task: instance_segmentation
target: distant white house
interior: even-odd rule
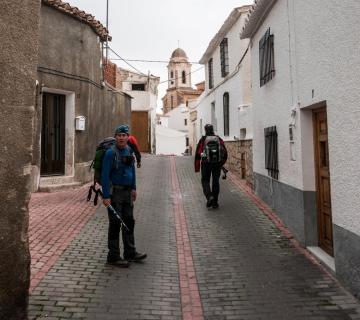
[[[251,152],[253,135],[252,120],[250,66],[250,51],[248,39],[241,40],[239,35],[245,23],[247,15],[251,6],[243,6],[232,10],[232,11],[220,29],[211,41],[201,59],[200,63],[205,65],[205,90],[196,106],[196,118],[192,110],[192,125],[196,122],[196,135],[199,139],[204,134],[204,125],[208,123],[213,124],[216,133],[224,139],[229,152],[228,166],[252,185],[252,156]]]
[[[141,74],[118,67],[116,77],[117,86],[124,92],[128,94],[133,98],[131,104],[131,128],[132,132],[136,137],[139,143],[140,150],[143,152],[154,152],[155,144],[155,135],[156,113],[158,90],[158,85],[161,78],[148,74],[150,75]]]
[[[156,155],[183,155],[186,148],[186,134],[178,130],[172,129],[162,125],[157,125],[155,130],[156,134]]]
[[[326,263],[352,292],[360,296],[360,175],[359,165],[360,145],[360,98],[359,81],[360,69],[359,22],[360,0],[349,0],[345,2],[316,0],[257,0],[241,34],[242,39],[250,38],[251,43],[253,112],[254,124],[253,145],[255,192],[272,207],[297,239]]]
[[[168,112],[164,115],[159,115],[158,125],[155,130],[161,130],[161,128],[171,129],[169,130],[162,130],[160,135],[156,134],[156,154],[167,154],[181,154],[188,153],[189,141],[189,108],[182,104]],[[161,141],[161,139],[165,139],[164,135],[167,131],[169,135],[178,137],[183,137],[183,141],[179,145],[178,141],[175,143],[170,143],[170,139],[168,142]],[[160,147],[161,153],[159,150],[159,145]],[[182,149],[180,151],[180,145]],[[174,133],[177,132],[178,134]]]

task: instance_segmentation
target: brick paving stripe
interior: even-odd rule
[[[187,230],[186,218],[184,212],[178,178],[177,179],[176,164],[173,156],[171,159],[171,174],[175,221],[177,250],[181,298],[182,310],[182,315],[184,320],[193,319],[199,320],[204,319],[201,301],[192,256],[191,246]]]
[[[96,208],[89,202],[85,201],[88,191],[89,184],[73,190],[50,193],[36,193],[32,194],[29,206],[29,242],[31,257],[31,280],[30,291],[31,293],[41,280],[54,264],[63,252],[95,212]]]

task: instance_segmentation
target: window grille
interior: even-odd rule
[[[221,68],[221,73],[222,77],[224,77],[228,75],[229,71],[228,51],[228,40],[229,39],[225,38],[221,41],[220,46],[220,50]]]
[[[209,89],[213,88],[213,59],[211,58],[208,63],[209,85]]]
[[[229,94],[227,91],[223,96],[223,107],[224,125],[224,136],[229,136]]]
[[[268,82],[275,76],[274,59],[274,35],[270,35],[270,27],[261,39],[259,43],[259,56],[260,78],[260,87],[264,85]]]
[[[265,167],[268,171],[268,175],[275,179],[278,179],[279,170],[278,169],[278,137],[276,129],[276,126],[272,126],[264,129],[265,141]]]

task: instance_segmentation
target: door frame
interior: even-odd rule
[[[315,177],[316,195],[317,217],[317,234],[318,232],[317,242],[318,246],[327,253],[334,257],[333,234],[332,211],[331,214],[332,242],[331,248],[327,247],[321,246],[321,241],[323,226],[321,217],[320,213],[321,207],[320,184],[319,159],[320,157],[318,143],[317,117],[316,115],[325,112],[326,116],[327,130],[327,148],[329,151],[328,136],[328,129],[327,112],[327,108],[326,103],[321,106],[317,108],[312,110],[313,118],[313,132],[314,154]],[[329,169],[329,183],[330,203],[331,205],[331,182],[330,167]],[[328,165],[330,166],[330,162]]]
[[[41,91],[40,100],[41,108],[41,112],[39,113],[40,121],[39,128],[40,132],[39,137],[39,144],[41,147],[41,140],[42,120],[42,105],[43,93],[60,94],[65,95],[65,165],[64,176],[74,176],[74,167],[75,163],[74,159],[75,133],[75,92],[55,88],[43,87]],[[44,175],[40,175],[41,159],[41,148],[40,146],[39,151],[39,174],[41,178]]]

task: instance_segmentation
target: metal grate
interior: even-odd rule
[[[220,49],[221,67],[221,73],[222,77],[224,77],[228,75],[229,71],[228,46],[228,40],[229,39],[225,38],[221,41],[220,45]]]
[[[209,81],[209,89],[213,88],[213,59],[211,58],[208,63],[208,67]]]
[[[265,141],[265,167],[268,171],[268,175],[275,179],[278,179],[279,170],[278,169],[278,137],[276,129],[276,126],[272,126],[264,129]]]
[[[268,82],[275,76],[274,59],[274,36],[270,34],[270,27],[261,39],[259,43],[259,54],[260,76],[260,87]]]

